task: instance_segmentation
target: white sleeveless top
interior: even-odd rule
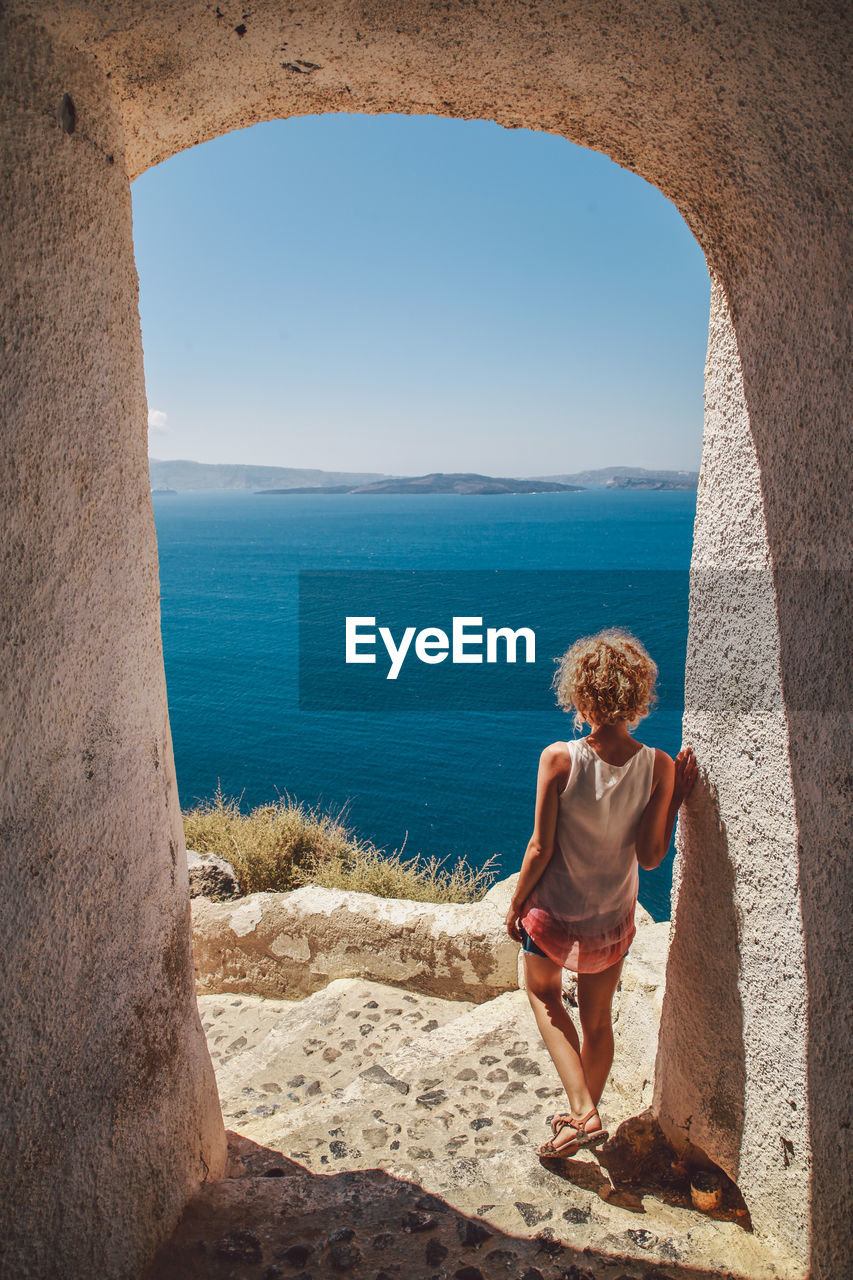
[[[650,799],[655,755],[654,748],[644,745],[623,765],[611,765],[600,758],[583,737],[567,743],[571,758],[570,777],[560,797],[553,855],[543,875],[525,903],[521,922],[535,943],[554,961],[579,972],[599,972],[626,952],[634,934],[634,916],[639,880],[635,841],[639,820]]]

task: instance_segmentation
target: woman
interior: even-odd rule
[[[698,766],[690,748],[682,749],[674,762],[664,751],[635,742],[630,731],[650,711],[658,669],[640,642],[626,631],[611,629],[576,642],[561,659],[555,681],[558,702],[567,711],[574,709],[576,727],[591,726],[587,736],[547,746],[540,758],[534,827],[506,921],[509,934],[523,945],[527,992],[541,1034],[566,1091],[570,1110],[552,1120],[553,1138],[538,1149],[541,1159],[564,1157],[607,1137],[597,1109],[613,1059],[611,1006],[625,956],[635,933],[634,918],[639,880],[638,866],[655,869],[666,855],[678,809],[694,784]],[[578,973],[578,1005],[583,1044],[562,1001],[562,968]]]

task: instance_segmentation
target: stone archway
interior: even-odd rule
[[[671,1135],[696,1142],[737,1177],[759,1230],[780,1240],[814,1276],[836,1275],[850,1249],[849,1120],[851,961],[841,942],[850,904],[851,738],[849,667],[851,452],[844,439],[842,224],[846,199],[843,8],[828,1],[761,6],[688,0],[676,7],[631,0],[605,7],[591,0],[415,0],[406,4],[261,0],[248,11],[228,3],[9,3],[3,13],[3,440],[3,836],[6,898],[2,914],[5,1274],[136,1274],[202,1178],[222,1173],[225,1140],[210,1065],[194,1005],[186,886],[160,642],[156,548],[147,476],[145,406],[128,180],[179,149],[259,120],[329,110],[429,112],[548,130],[604,152],[653,183],[677,205],[704,250],[715,281],[707,372],[706,435],[696,527],[685,729],[707,771],[707,787],[683,825],[674,908],[674,938],[658,1058],[656,1109]]]

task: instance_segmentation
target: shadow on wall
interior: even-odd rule
[[[851,1105],[847,1083],[853,1078],[853,950],[850,946],[850,905],[853,900],[853,687],[850,678],[850,618],[853,595],[853,570],[802,570],[783,570],[774,574],[779,603],[781,664],[788,715],[791,769],[798,835],[799,881],[808,1004],[806,1056],[808,1119],[812,1151],[821,1155],[812,1162],[812,1274],[832,1278],[853,1254],[853,1215],[850,1211],[850,1183],[837,1175],[851,1168]],[[802,642],[807,619],[822,619],[820,656]],[[827,1239],[833,1242],[828,1259],[822,1249]]]
[[[675,1146],[690,1144],[700,1153],[708,1146],[714,1151],[714,1160],[736,1183],[738,1176],[745,1107],[746,1069],[743,1030],[743,1011],[739,988],[739,926],[735,904],[734,870],[729,855],[728,839],[715,792],[700,774],[689,802],[680,810],[680,845],[692,852],[677,862],[680,878],[668,958],[656,1070],[657,1090],[656,1111]],[[692,1075],[683,1097],[699,1095],[709,1100],[707,1110],[712,1135],[693,1130],[692,1117],[681,1103],[680,1083],[671,1063],[689,1064]],[[708,1027],[715,1027],[719,1043],[714,1055],[703,1054],[699,1051]],[[675,1050],[671,1061],[662,1058],[664,1044]],[[697,966],[696,955],[705,958]]]
[[[483,1280],[484,1276],[513,1275],[535,1277],[558,1274],[578,1280],[590,1280],[605,1267],[626,1267],[630,1276],[655,1276],[663,1280],[719,1280],[720,1273],[667,1261],[663,1267],[618,1254],[572,1248],[552,1238],[547,1229],[527,1237],[510,1235],[472,1215],[466,1215],[416,1183],[403,1181],[377,1168],[317,1175],[280,1153],[229,1130],[229,1178],[206,1186],[190,1201],[172,1237],[161,1248],[142,1280],[221,1280],[261,1274],[261,1265],[269,1276],[349,1274],[355,1280],[380,1275],[424,1277],[438,1272],[465,1280]],[[568,1223],[583,1221],[573,1207],[564,1215]]]

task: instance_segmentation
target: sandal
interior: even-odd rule
[[[556,1147],[553,1140],[549,1140],[538,1149],[539,1158],[550,1159],[564,1158],[573,1155],[583,1146],[592,1146],[608,1138],[608,1132],[601,1127],[592,1131],[587,1131],[584,1126],[594,1115],[600,1118],[597,1108],[593,1107],[584,1118],[578,1121],[571,1115],[555,1115],[551,1121],[555,1139],[563,1129],[567,1127],[575,1131],[569,1143],[564,1146]]]

